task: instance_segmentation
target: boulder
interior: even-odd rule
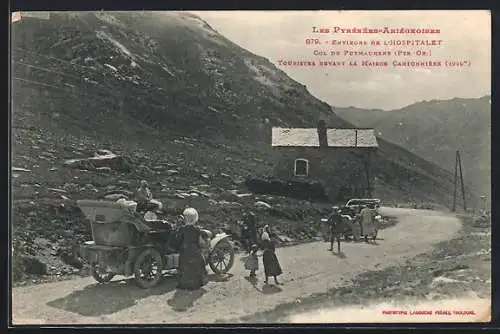
[[[104,173],[110,173],[112,171],[111,167],[107,167],[107,166],[105,167],[99,167],[95,169],[98,171]]]
[[[255,201],[255,206],[257,207],[269,209],[271,208],[271,205],[265,202],[261,201],[257,201],[256,203]]]
[[[30,172],[31,170],[24,168],[16,167],[12,167],[12,171],[21,172]]]
[[[93,170],[105,167],[116,171],[127,172],[131,172],[131,167],[127,159],[122,156],[114,154],[108,154],[104,155],[100,155],[93,157],[78,159],[72,159],[64,161],[64,165],[71,168],[86,169]]]

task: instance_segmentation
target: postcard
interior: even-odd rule
[[[491,302],[491,14],[486,10],[422,11],[175,11],[12,12],[11,28],[12,210],[11,233],[12,325],[136,324],[351,323],[490,322]]]

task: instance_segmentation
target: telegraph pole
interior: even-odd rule
[[[460,176],[461,188],[461,189],[463,201],[463,207],[465,212],[466,210],[466,202],[465,189],[463,176],[461,159],[460,154],[460,153],[457,149],[456,154],[456,160],[454,174],[454,191],[453,204],[452,211],[454,212],[456,211],[457,189],[457,184],[458,172]]]
[[[459,164],[460,177],[461,183],[461,188],[463,201],[463,205],[464,211],[467,211],[466,202],[465,190],[464,181],[462,170],[462,166],[461,157],[459,151],[457,151],[458,160]]]

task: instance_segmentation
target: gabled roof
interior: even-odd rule
[[[347,147],[370,148],[376,148],[378,145],[374,129],[327,129],[327,135],[328,147]],[[272,127],[272,147],[319,147],[319,140],[317,128],[290,128]]]

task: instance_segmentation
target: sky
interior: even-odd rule
[[[242,47],[254,53],[267,58],[295,80],[304,84],[313,95],[335,107],[356,107],[372,109],[397,109],[419,101],[459,97],[464,98],[475,98],[491,94],[491,23],[489,11],[474,11],[457,10],[452,11],[257,11],[214,11],[194,12],[220,33]],[[439,34],[386,34],[312,33],[312,26],[320,28],[385,28],[432,28],[441,30]],[[394,67],[393,61],[440,61],[443,66],[446,61],[470,61],[466,67]],[[441,46],[383,46],[384,42],[389,40],[441,40]],[[381,46],[366,45],[362,46],[325,44],[327,40],[348,41],[381,41]],[[277,60],[314,60],[317,66],[312,67],[296,66],[280,66]],[[391,56],[354,56],[344,55],[344,51],[391,51]],[[387,61],[388,67],[359,66],[362,60]],[[319,60],[334,61],[344,61],[345,66],[319,67]],[[319,38],[322,45],[305,45],[306,38]],[[394,56],[396,50],[411,52],[410,56]],[[312,53],[316,50],[327,51],[328,56],[316,56]],[[430,52],[431,56],[416,56],[416,50]],[[340,51],[340,56],[329,56],[330,51]],[[356,60],[357,67],[346,66]]]

